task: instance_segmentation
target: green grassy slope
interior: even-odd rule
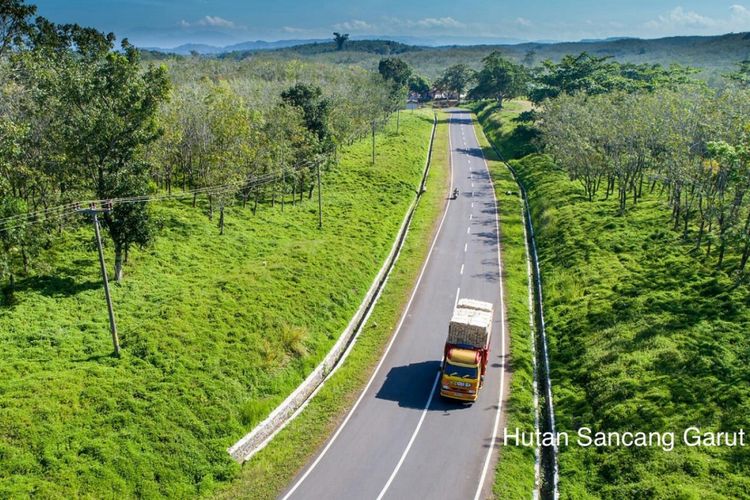
[[[532,155],[513,162],[528,190],[539,248],[551,358],[553,391],[559,430],[572,432],[571,446],[560,448],[560,485],[562,498],[742,498],[750,492],[750,448],[688,448],[680,443],[683,429],[696,425],[707,431],[730,431],[750,427],[750,340],[747,335],[750,319],[748,285],[736,285],[732,278],[705,264],[669,226],[665,203],[653,194],[620,218],[611,200],[585,201],[581,188],[544,155]],[[677,447],[671,452],[657,447],[633,448],[615,447],[583,448],[576,445],[574,432],[583,425],[601,431],[643,431],[676,432]],[[496,122],[486,122],[490,136],[501,137],[497,125],[503,118],[491,110]]]
[[[163,228],[153,248],[132,253],[123,285],[112,288],[124,351],[122,360],[113,359],[95,252],[92,246],[88,227],[67,236],[65,242],[43,258],[48,262],[47,272],[19,283],[18,306],[0,309],[0,496],[91,497],[157,496],[190,497],[212,491],[218,483],[234,478],[239,470],[225,449],[248,431],[294,388],[322,357],[351,318],[386,255],[420,179],[432,124],[431,113],[401,114],[401,134],[394,136],[393,127],[378,141],[378,164],[370,166],[368,141],[356,144],[342,155],[340,166],[324,176],[324,231],[316,230],[316,204],[308,201],[298,207],[263,206],[254,218],[250,209],[233,208],[228,211],[226,235],[220,238],[216,225],[188,203],[174,202],[152,206]]]
[[[750,448],[689,448],[678,443],[685,428],[696,425],[707,431],[730,431],[750,427],[750,339],[747,334],[750,324],[749,296],[747,286],[734,287],[732,280],[691,253],[691,246],[670,230],[665,204],[651,197],[620,218],[612,201],[585,202],[581,189],[544,156],[531,156],[514,163],[529,190],[530,203],[537,230],[544,289],[555,401],[559,429],[573,432],[582,426],[604,431],[676,432],[678,444],[672,452],[657,447],[635,448],[584,448],[574,445],[560,450],[561,496],[576,499],[587,495],[609,498],[740,498],[750,491]]]
[[[276,436],[272,442],[243,466],[239,479],[222,492],[222,498],[275,499],[337,427],[361,392],[376,365],[402,314],[431,245],[446,199],[450,174],[448,159],[448,125],[445,115],[440,115],[425,194],[421,197],[399,257],[378,302],[347,360],[326,383],[301,414]]]

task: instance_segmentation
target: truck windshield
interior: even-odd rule
[[[477,378],[478,370],[476,367],[467,367],[454,365],[450,363],[446,363],[445,369],[444,373],[449,376],[454,377],[460,378],[475,379]]]

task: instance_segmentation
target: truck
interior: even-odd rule
[[[440,396],[465,402],[472,402],[476,401],[484,380],[489,354],[493,316],[493,307],[491,303],[470,299],[460,299],[456,305],[450,322],[441,365]]]

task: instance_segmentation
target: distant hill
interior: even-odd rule
[[[395,41],[389,40],[348,40],[345,45],[345,50],[341,51],[337,50],[335,42],[330,41],[302,44],[272,51],[271,54],[277,54],[282,53],[286,55],[307,56],[314,56],[335,53],[358,53],[382,56],[400,54],[425,50],[424,47],[409,45]],[[219,57],[236,58],[241,59],[254,54],[258,50],[239,50],[219,55]]]
[[[185,44],[172,48],[145,47],[140,50],[152,52],[159,52],[168,54],[189,55],[194,52],[203,55],[214,55],[239,51],[248,51],[271,50],[318,42],[323,42],[328,40],[282,40],[270,42],[261,40],[244,42],[236,44],[221,47],[204,44]]]
[[[584,52],[601,57],[611,57],[618,61],[640,64],[678,64],[703,69],[701,77],[710,82],[718,80],[720,75],[734,68],[738,62],[750,58],[750,33],[733,33],[718,36],[687,36],[656,39],[645,39],[621,37],[599,40],[587,40],[576,42],[536,42],[474,45],[457,45],[437,47],[409,44],[389,39],[373,40],[350,39],[340,52],[331,40],[284,40],[276,42],[247,42],[219,49],[215,47],[195,45],[186,45],[169,50],[174,53],[189,54],[191,50],[202,51],[210,57],[238,59],[255,58],[294,59],[309,59],[336,64],[357,65],[374,70],[382,56],[397,55],[405,60],[419,73],[433,80],[448,66],[463,62],[478,69],[484,57],[493,51],[499,51],[508,57],[524,64],[536,65],[547,59],[557,61],[565,55]],[[159,51],[145,53],[150,58],[158,58]]]

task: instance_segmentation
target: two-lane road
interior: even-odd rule
[[[399,498],[461,499],[487,496],[491,488],[496,437],[502,425],[504,404],[509,384],[507,361],[508,341],[502,292],[498,220],[493,186],[468,113],[456,109],[450,115],[452,182],[460,191],[459,197],[449,203],[414,292],[386,353],[354,407],[317,456],[302,470],[282,496],[295,499],[362,499]],[[471,298],[495,303],[495,314],[488,371],[478,401],[470,406],[444,400],[439,396],[438,371],[449,321],[458,298]]]

